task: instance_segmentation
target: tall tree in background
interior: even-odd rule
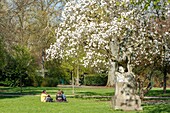
[[[55,34],[54,33],[54,29],[59,21],[60,11],[62,10],[56,5],[61,2],[60,1],[52,0],[24,0],[26,1],[20,0],[13,0],[4,2],[3,3],[6,8],[6,15],[3,15],[3,26],[2,30],[3,30],[2,34],[6,34],[6,38],[4,39],[6,44],[9,49],[14,45],[20,44],[21,45],[27,46],[34,54],[38,56],[38,60],[40,61],[44,49],[53,41],[50,40],[54,39]]]
[[[4,37],[5,37],[7,32],[3,32],[5,31],[4,28],[5,24],[6,26],[6,19],[4,18],[7,13],[7,9],[8,10],[3,0],[2,2],[1,0],[0,5],[0,31],[1,29],[0,36],[0,69],[2,72],[3,66],[4,66],[6,62],[5,61],[5,54],[6,52],[4,48],[5,44],[4,43]]]
[[[45,56],[44,52],[43,50],[48,47],[48,45],[53,41],[51,40],[55,38],[54,29],[59,21],[60,21],[59,18],[61,9],[59,8],[58,3],[60,3],[60,1],[52,0],[13,0],[5,1],[7,0],[3,0],[0,2],[1,7],[2,7],[0,11],[1,13],[0,23],[0,27],[1,31],[0,36],[2,39],[1,41],[3,45],[3,49],[6,50],[11,57],[15,57],[16,56],[12,56],[14,52],[21,52],[19,51],[15,51],[16,49],[18,46],[24,49],[27,48],[26,51],[31,53],[31,55],[35,57],[35,60],[31,58],[29,62],[33,62],[34,61],[40,66],[42,65],[42,61]],[[35,67],[34,70],[38,68],[39,67]]]
[[[44,51],[49,45],[50,44],[54,41],[55,35],[54,30],[55,32],[55,26],[56,28],[57,24],[60,20],[59,21],[60,11],[62,9],[58,9],[57,5],[59,2],[60,1],[52,0],[37,0],[31,7],[31,8],[33,12],[31,14],[31,21],[28,28],[28,31],[30,31],[31,38],[29,40],[29,44],[32,52],[33,50],[35,57],[37,57],[38,64],[41,64],[43,61],[43,57],[45,57]]]

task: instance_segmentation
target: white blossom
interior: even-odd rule
[[[90,63],[94,65],[91,66],[97,66],[98,63],[104,63],[104,65],[108,65],[109,63],[107,59],[111,55],[106,51],[110,51],[110,46],[109,48],[110,41],[118,40],[118,43],[123,43],[122,51],[130,53],[134,55],[133,60],[134,60],[134,64],[139,65],[143,59],[147,59],[152,61],[151,54],[158,55],[162,42],[157,40],[163,35],[160,35],[156,28],[160,26],[155,24],[153,25],[149,23],[156,23],[150,16],[155,16],[153,8],[153,4],[151,1],[150,5],[146,11],[142,11],[145,6],[145,1],[138,6],[133,6],[133,4],[130,4],[130,0],[110,0],[107,2],[104,0],[100,0],[100,3],[95,0],[69,0],[66,4],[62,13],[62,21],[63,21],[55,31],[56,35],[56,42],[50,46],[50,48],[46,51],[48,55],[47,58],[53,58],[76,57],[80,52],[79,45],[84,48],[80,51],[86,55],[82,57],[81,61],[85,67]],[[166,10],[165,14],[168,14],[169,10],[166,6]],[[164,35],[167,36],[170,34],[169,32],[165,32]],[[153,26],[151,30],[148,29],[149,25]],[[128,37],[129,42],[123,40],[128,39],[124,37]],[[121,2],[119,6],[117,6],[117,2]],[[130,30],[131,34],[127,34]],[[108,19],[102,19],[106,17]],[[107,4],[110,3],[110,6]],[[151,37],[152,39],[147,38]],[[105,12],[104,14],[101,12]]]

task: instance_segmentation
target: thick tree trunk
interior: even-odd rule
[[[119,47],[117,43],[117,41],[111,41],[110,44],[110,51],[111,49],[110,54],[111,54],[110,57],[111,55],[109,62],[110,60],[110,68],[108,74],[108,78],[107,85],[105,86],[110,86],[108,87],[114,86],[115,82],[114,84],[115,74],[117,67],[116,68],[117,64],[117,61],[118,57],[117,59]]]
[[[116,62],[111,62],[110,65],[111,63],[110,68],[110,69],[108,73],[108,77],[107,86],[109,87],[114,86],[115,82],[114,81],[116,68]]]

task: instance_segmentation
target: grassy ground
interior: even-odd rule
[[[40,102],[40,98],[36,96],[23,96],[25,97],[15,98],[9,98],[1,99],[0,102],[2,106],[0,108],[1,113],[111,113],[112,111],[110,108],[109,103],[107,102],[100,102],[93,100],[86,100],[82,99],[68,98],[69,103],[59,103],[55,102],[51,103],[42,103]]]
[[[29,96],[17,96],[20,92],[20,88],[14,88],[0,87],[0,113],[125,113],[125,111],[116,111],[112,109],[111,108],[111,104],[109,100],[97,99],[92,99],[72,98],[68,97],[68,103],[59,103],[55,102],[51,103],[41,103],[40,101],[40,97],[39,95],[43,89],[46,89],[49,94],[52,94],[52,98],[55,98],[55,94],[58,89],[60,89],[64,90],[66,95],[71,95],[72,93],[72,88],[63,88],[55,87],[51,88],[47,87],[46,88],[42,87],[27,87],[23,88],[23,94],[29,94]],[[158,103],[154,101],[153,103],[142,103],[143,111],[128,111],[128,113],[138,113],[136,112],[143,113],[170,113],[170,103]],[[93,88],[75,88],[75,93],[81,95],[92,95],[90,96],[96,95],[100,95],[104,96],[109,95],[113,95],[113,88],[95,88],[91,87]],[[160,96],[160,93],[162,93],[160,89],[153,89],[153,91],[149,94],[147,95],[156,96]],[[15,96],[10,96],[9,94],[13,94]],[[169,88],[168,91],[167,96],[169,93]],[[5,96],[1,96],[4,95],[5,93]]]
[[[3,113],[125,113],[125,111],[116,111],[112,109],[111,110],[111,105],[110,101],[102,101],[94,99],[88,99],[72,98],[68,98],[68,103],[59,103],[55,102],[51,103],[41,103],[40,101],[40,97],[38,96],[22,96],[20,97],[1,97],[0,102],[0,112]],[[170,104],[159,104],[157,105],[143,105],[143,109],[145,110],[138,112],[141,113],[169,113],[170,111]],[[130,113],[137,113],[137,111],[127,111]]]

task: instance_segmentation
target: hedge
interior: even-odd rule
[[[86,75],[84,79],[84,85],[91,86],[91,85],[94,86],[105,86],[107,82],[107,75],[105,74],[93,74],[91,75]]]

